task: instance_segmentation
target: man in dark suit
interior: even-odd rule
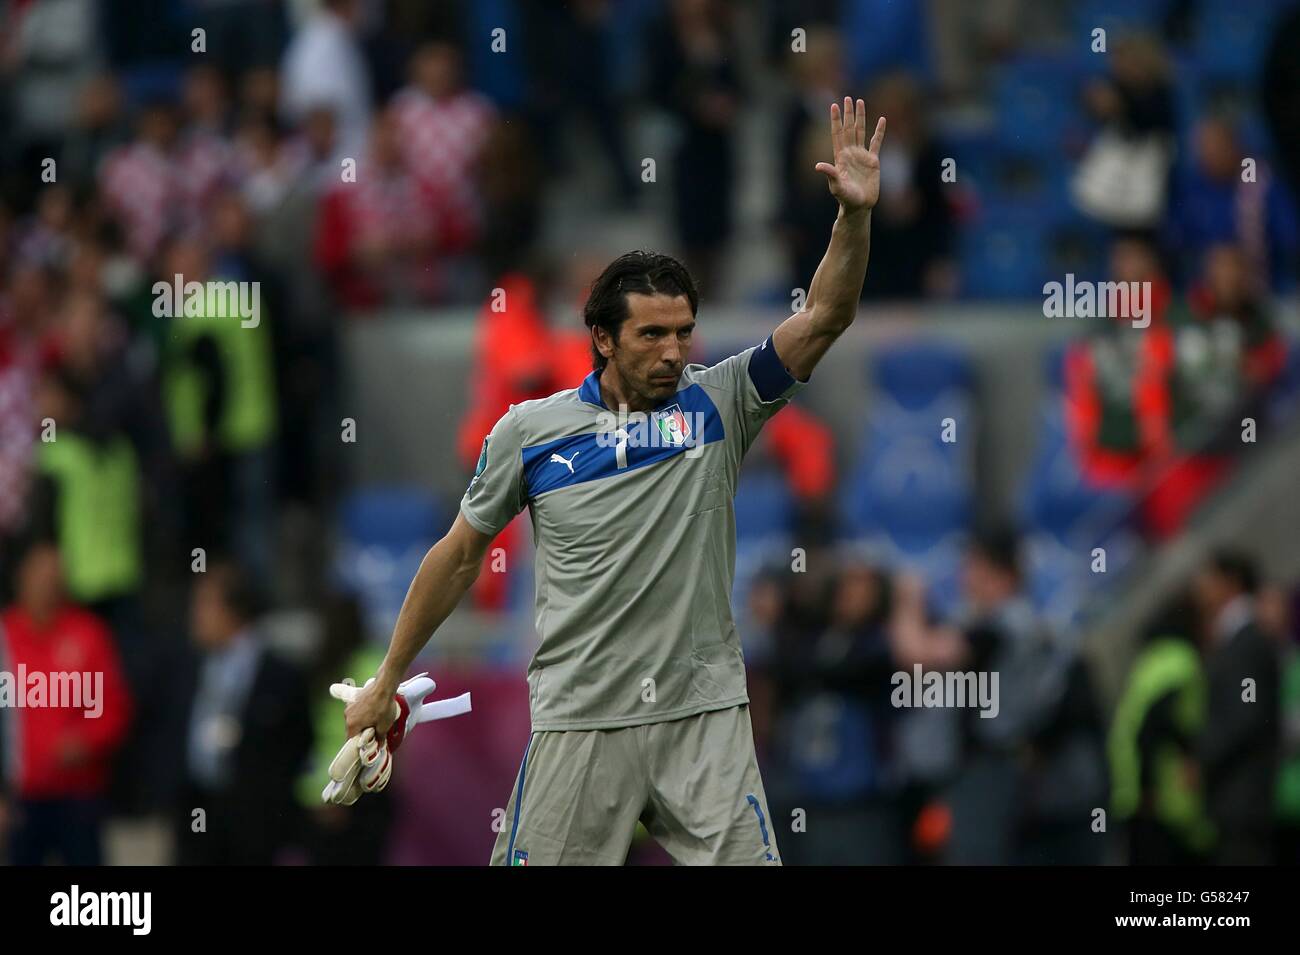
[[[178,768],[182,776],[176,819],[177,863],[193,865],[270,864],[277,850],[299,831],[299,817],[294,798],[294,782],[304,767],[312,739],[307,687],[304,675],[267,648],[255,625],[262,602],[247,574],[230,563],[216,563],[197,579],[191,603],[191,629],[198,655],[190,661],[180,687],[184,702]]]
[[[1213,862],[1226,865],[1271,863],[1273,852],[1272,812],[1279,737],[1279,648],[1255,623],[1253,600],[1258,578],[1253,562],[1242,555],[1226,551],[1215,553],[1195,579],[1194,594],[1202,615],[1202,634],[1208,689],[1205,728],[1197,744],[1197,755],[1209,814],[1219,834]]]

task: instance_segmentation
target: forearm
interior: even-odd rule
[[[379,684],[394,692],[433,633],[449,615],[478,576],[480,565],[478,561],[469,559],[450,538],[443,538],[427,552],[409,588],[400,610],[389,649],[376,677]]]
[[[854,321],[869,258],[871,209],[846,213],[842,205],[832,229],[832,234],[827,250],[814,275],[804,308],[811,315],[817,331],[838,335]]]

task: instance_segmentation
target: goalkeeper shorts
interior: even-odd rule
[[[531,735],[491,857],[491,865],[623,865],[639,821],[679,865],[780,865],[775,833],[758,768],[747,704],[676,720],[605,730],[535,732]]]

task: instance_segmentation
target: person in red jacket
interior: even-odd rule
[[[53,543],[41,541],[32,543],[17,566],[16,602],[0,615],[0,736],[4,741],[4,788],[12,795],[12,804],[0,817],[10,817],[10,863],[24,865],[42,864],[53,851],[68,865],[98,865],[101,860],[101,817],[113,755],[123,740],[130,719],[131,703],[108,628],[95,615],[66,602],[59,553]]]

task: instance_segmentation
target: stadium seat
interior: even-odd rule
[[[1050,228],[1036,215],[1018,216],[985,207],[977,220],[964,230],[960,238],[961,285],[966,298],[996,300],[1033,298],[1039,296],[1049,271]]]
[[[1286,5],[1272,2],[1244,2],[1240,0],[1200,0],[1197,6],[1195,25],[1193,30],[1192,49],[1206,75],[1216,78],[1229,78],[1241,85],[1253,88],[1267,51],[1276,17],[1286,9]]]
[[[1052,55],[1022,57],[1004,66],[997,82],[995,100],[1001,141],[1004,148],[1022,153],[1030,153],[1059,162],[1064,158],[1066,145],[1072,140],[1082,139],[1085,124],[1081,101],[1084,81],[1096,66],[1081,58]]]
[[[758,468],[746,467],[741,469],[734,506],[737,535],[736,568],[732,594],[734,606],[745,607],[753,579],[762,567],[775,559],[788,564],[796,514],[796,502],[785,478],[776,468]]]
[[[1074,9],[1073,23],[1077,36],[1090,38],[1093,29],[1100,27],[1108,30],[1108,40],[1111,33],[1140,31],[1150,33],[1159,33],[1163,20],[1172,4],[1172,0],[1079,0]]]
[[[956,349],[924,343],[893,347],[874,358],[873,396],[856,464],[850,471],[841,491],[841,510],[847,537],[858,540],[885,564],[920,573],[930,585],[935,598],[945,607],[955,600],[961,540],[970,523],[973,507],[976,424],[972,392],[973,378],[968,358]],[[943,421],[950,417],[955,425],[955,441],[943,441]]]
[[[1041,402],[1036,453],[1021,489],[1018,518],[1025,533],[1024,556],[1027,586],[1032,600],[1050,624],[1063,631],[1075,628],[1086,615],[1090,603],[1138,553],[1138,538],[1130,525],[1136,504],[1130,495],[1091,488],[1086,483],[1068,437],[1061,393],[1065,348],[1052,348],[1045,361],[1046,392]],[[1093,548],[1105,549],[1105,574],[1093,572]]]
[[[403,487],[372,486],[355,491],[344,500],[339,511],[338,524],[339,544],[335,568],[336,578],[343,587],[357,594],[362,606],[368,637],[387,641],[411,581],[426,551],[450,526],[451,518],[433,497],[423,490]]]

